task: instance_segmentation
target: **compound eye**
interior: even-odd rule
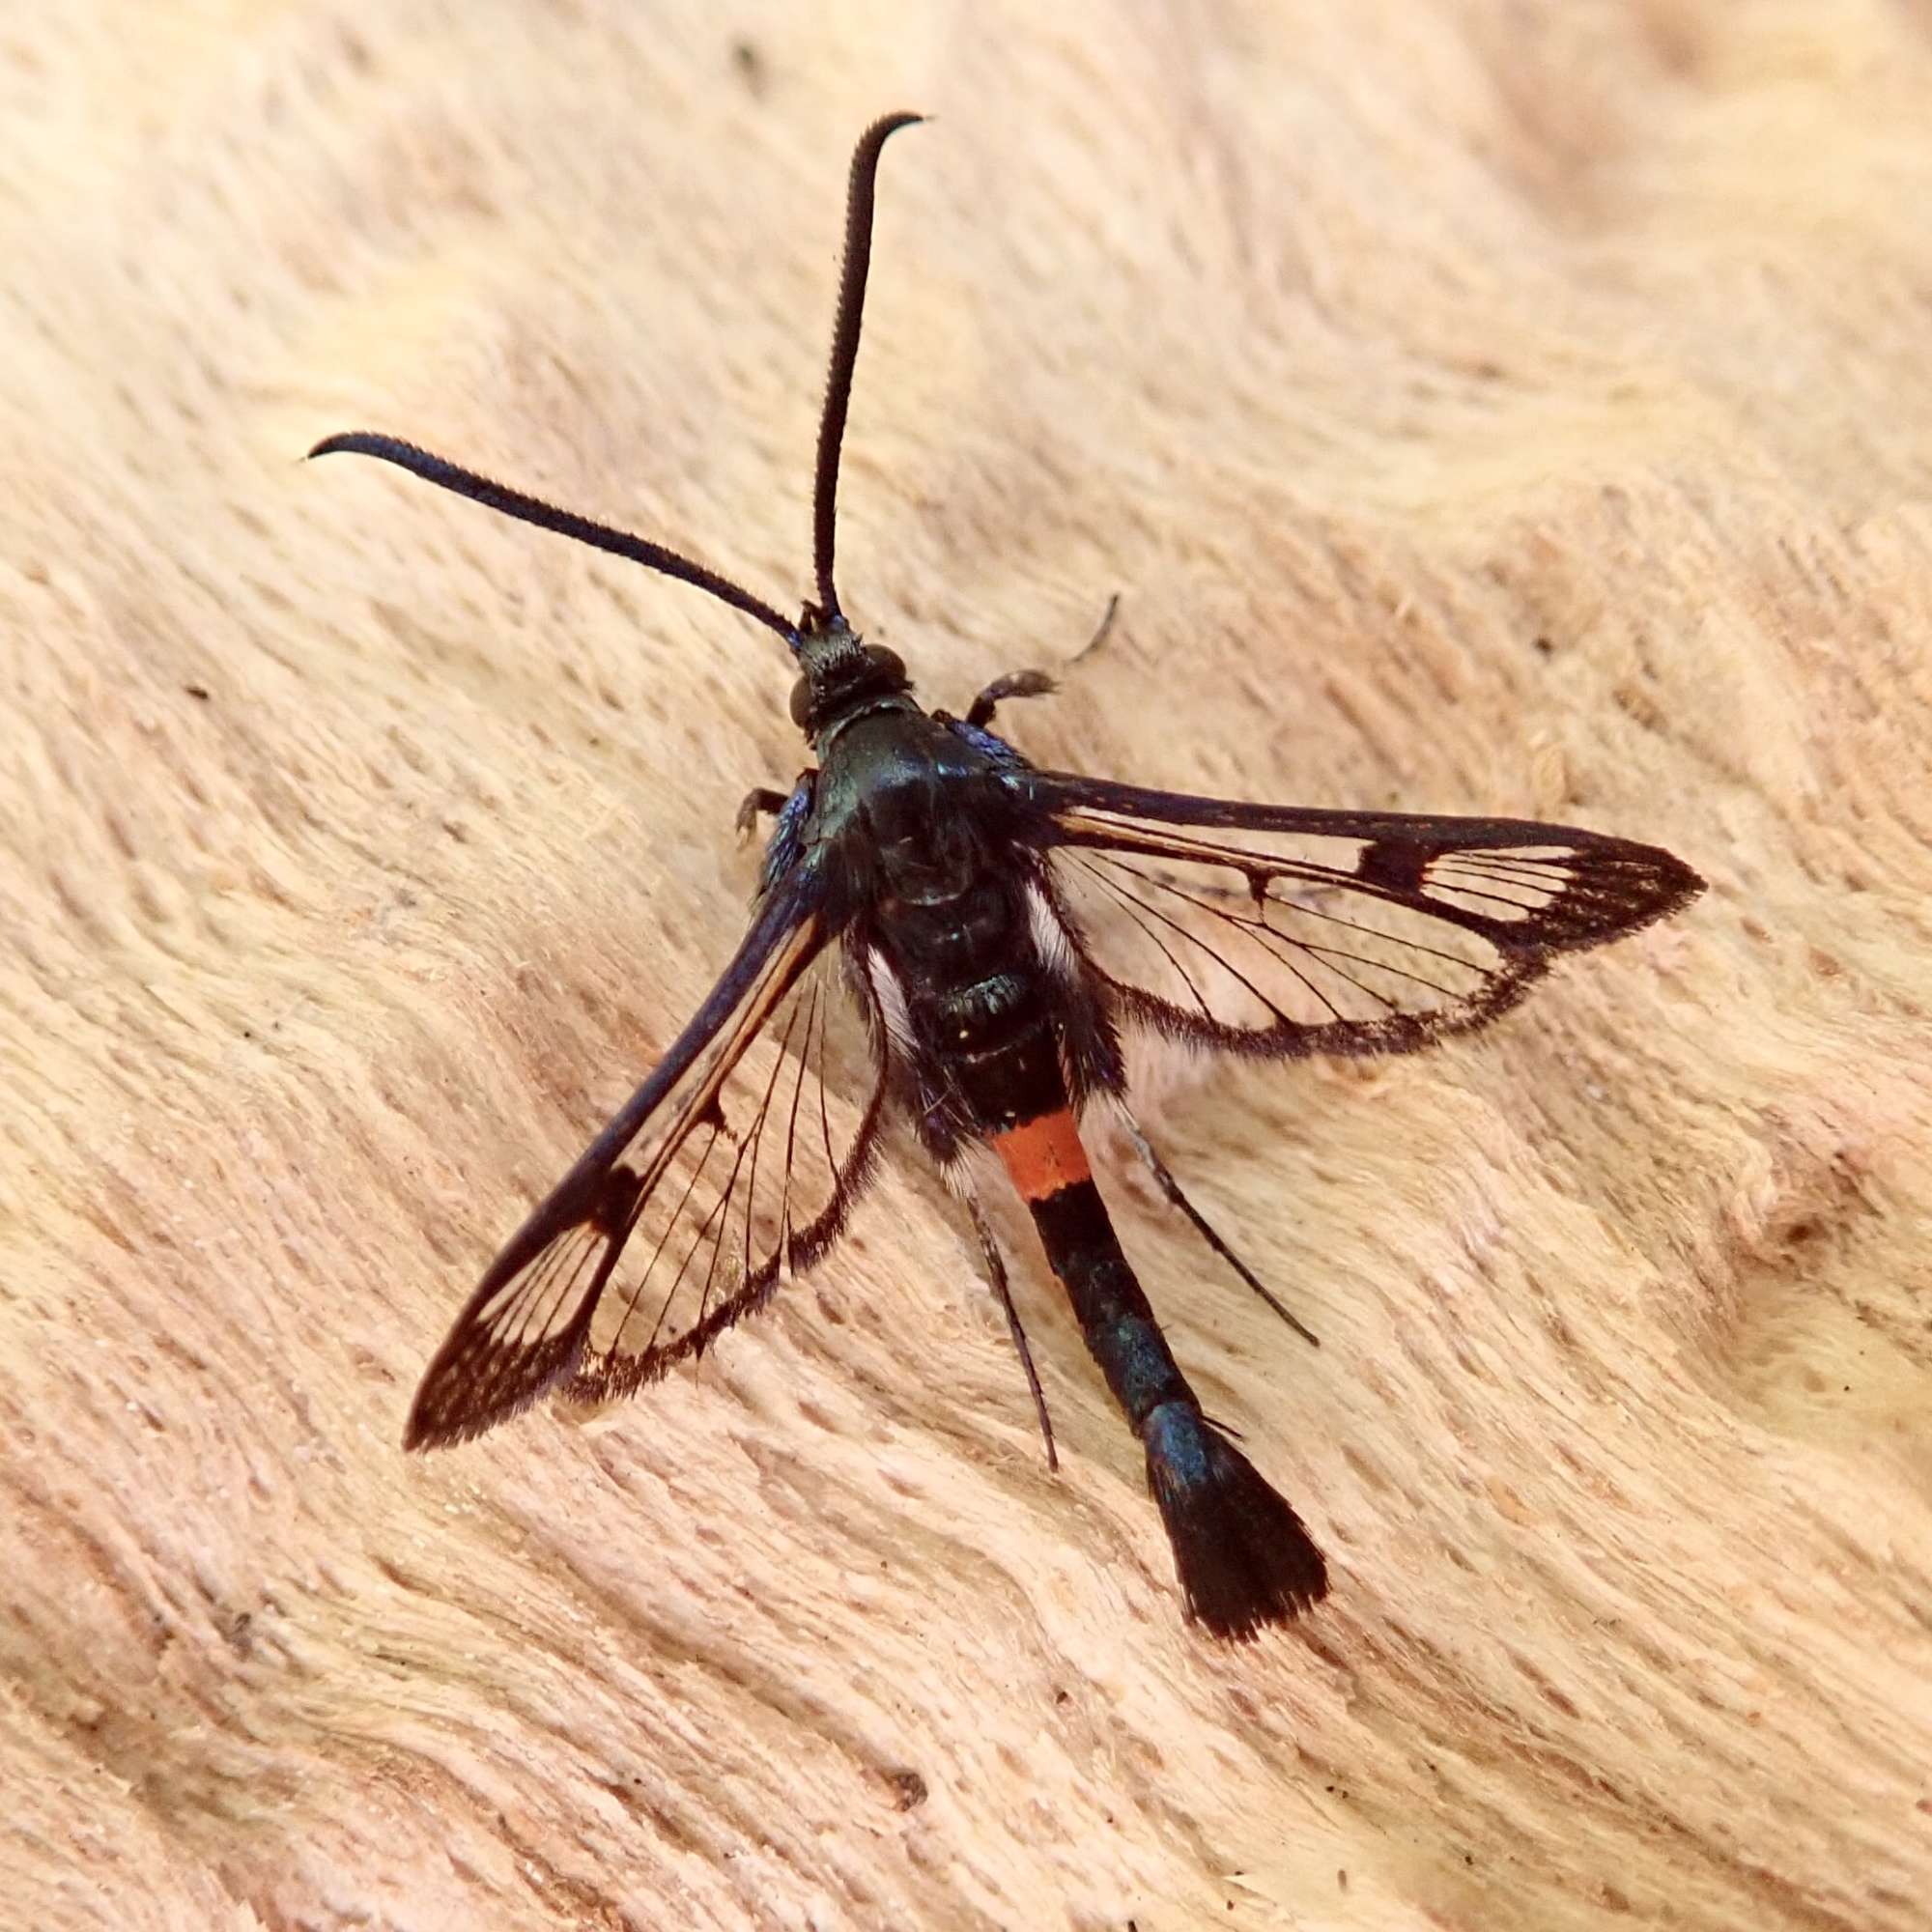
[[[894,680],[903,682],[905,678],[905,668],[903,661],[896,652],[887,647],[875,645],[867,645],[866,654],[869,664],[872,668],[885,673]]]
[[[789,704],[790,716],[795,725],[803,730],[808,725],[812,706],[812,686],[809,677],[801,676],[795,683],[790,694]]]

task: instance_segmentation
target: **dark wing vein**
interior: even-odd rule
[[[1136,896],[1098,866],[1084,860],[1080,862],[1126,911],[1128,916],[1152,943],[1177,977],[1185,986],[1201,1016],[1211,1023],[1212,1014],[1199,986],[1178,953],[1168,946],[1149,921],[1152,916],[1151,910],[1143,906]]]

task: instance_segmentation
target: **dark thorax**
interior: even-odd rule
[[[987,752],[945,718],[921,711],[906,697],[876,702],[818,740],[824,756],[807,839],[828,845],[842,890],[867,912],[848,932],[848,948],[889,1020],[907,1034],[915,1064],[930,1069],[915,1114],[923,1141],[940,1159],[950,1159],[962,1136],[982,1136],[1063,1102],[1057,981],[1037,949],[1029,901],[1031,869],[1011,864],[1022,814]]]

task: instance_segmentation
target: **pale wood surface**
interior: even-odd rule
[[[615,1],[349,9],[298,5],[22,8],[0,34],[6,145],[0,596],[5,654],[4,1264],[0,1272],[0,1922],[24,1927],[1530,1927],[1923,1928],[1932,1883],[1928,636],[1932,595],[1932,15],[1908,4],[1264,5],[649,10]],[[1182,1171],[1326,1340],[1295,1346],[1131,1182],[1108,1183],[1180,1355],[1331,1551],[1333,1600],[1293,1634],[1222,1652],[1183,1628],[1140,1463],[1037,1262],[1019,1279],[1065,1455],[1048,1476],[1004,1332],[929,1182],[890,1175],[838,1264],[648,1400],[599,1418],[539,1416],[431,1462],[398,1452],[407,1393],[478,1266],[671,1034],[735,941],[752,869],[728,833],[740,792],[798,766],[772,640],[689,592],[503,524],[374,467],[295,460],[325,430],[384,426],[697,550],[788,605],[805,585],[807,479],[847,146],[868,117],[901,105],[941,117],[889,154],[842,528],[847,604],[953,706],[997,670],[1067,657],[1119,588],[1122,633],[1013,729],[1047,760],[1249,796],[1560,816],[1673,845],[1714,887],[1676,925],[1571,966],[1490,1037],[1373,1070],[1153,1068],[1151,1114]]]

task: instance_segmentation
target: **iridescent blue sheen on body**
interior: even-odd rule
[[[814,791],[811,774],[800,779],[780,812],[766,846],[760,877],[760,894],[769,891],[795,864],[801,849],[803,829],[812,810]]]

